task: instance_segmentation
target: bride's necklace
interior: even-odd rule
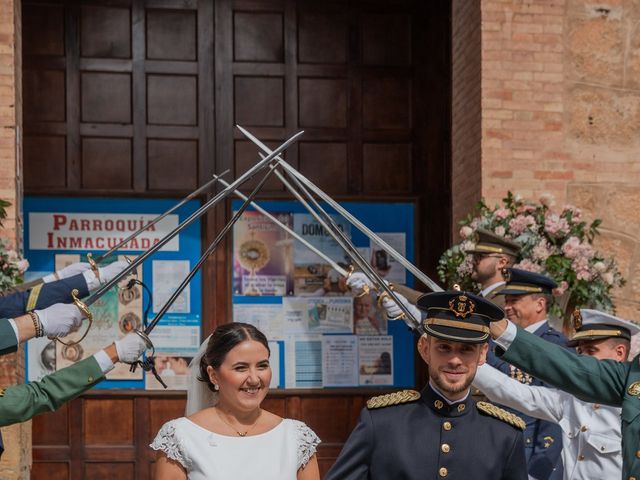
[[[238,430],[230,423],[225,419],[221,413],[218,408],[216,408],[216,412],[218,416],[221,420],[241,437],[245,437],[255,426],[258,422],[261,416],[262,411],[260,408],[260,411],[254,423],[249,426],[246,431],[242,432]]]

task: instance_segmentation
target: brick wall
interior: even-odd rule
[[[452,90],[454,94],[452,100],[452,214],[454,229],[454,238],[457,238],[457,222],[471,210],[481,195],[481,143],[482,137],[481,116],[481,48],[480,3],[466,0],[454,0],[452,4]]]
[[[20,141],[22,120],[21,113],[22,98],[21,89],[21,34],[20,3],[16,0],[0,0],[0,198],[10,201],[13,205],[8,211],[9,215],[0,234],[3,238],[8,238],[19,247],[21,242],[22,222],[20,212],[22,189],[19,167],[22,155]],[[31,428],[30,422],[1,429],[5,445],[5,452],[0,462],[0,478],[7,480],[29,478],[29,469],[31,450]],[[24,377],[24,355],[21,350],[17,355],[0,356],[0,386],[21,383]]]
[[[598,248],[616,256],[629,283],[623,290],[616,292],[619,315],[640,321],[640,280],[640,246],[636,240],[640,232],[640,164],[637,160],[640,149],[640,36],[640,6],[631,0],[588,1],[582,0],[542,0],[531,2],[516,0],[481,0],[481,112],[478,119],[481,124],[481,194],[491,203],[496,202],[510,189],[535,200],[543,193],[554,193],[559,206],[569,201],[584,209],[589,218],[603,218],[602,235],[598,240]],[[467,29],[469,34],[476,26],[475,19],[467,13],[471,7],[458,7],[454,12],[454,29]],[[456,221],[470,200],[458,188],[454,188]],[[462,148],[455,141],[463,137],[465,122],[456,122],[454,109],[454,153]],[[469,88],[454,82],[454,104],[469,96]],[[468,156],[454,154],[454,169],[464,169]]]

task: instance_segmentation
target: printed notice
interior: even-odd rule
[[[362,336],[358,337],[359,343],[358,349],[359,357],[359,379],[360,385],[393,385],[393,337],[388,335],[381,335],[379,336]]]
[[[233,304],[233,316],[234,322],[248,323],[254,326],[264,333],[269,340],[278,339],[282,338],[284,332],[283,327],[283,308],[282,304]]]
[[[359,382],[358,369],[358,337],[353,335],[325,335],[322,339],[322,382],[324,387],[335,387],[358,386]]]
[[[153,311],[157,313],[177,289],[180,284],[187,276],[190,270],[190,265],[188,260],[152,260]],[[190,287],[188,284],[174,302],[166,313],[190,313]]]
[[[371,253],[370,262],[380,276],[389,282],[402,284],[406,284],[406,272],[404,267],[384,249],[372,240],[370,244]],[[377,235],[404,257],[406,254],[406,233],[378,233]]]

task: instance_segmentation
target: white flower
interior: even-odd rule
[[[467,226],[463,226],[460,230],[460,235],[462,239],[466,239],[470,237],[473,233],[473,229],[471,227]]]
[[[546,193],[541,195],[540,199],[540,203],[548,208],[549,208],[555,205],[555,198],[552,194],[548,193]]]
[[[505,236],[505,234],[506,232],[504,227],[502,226],[497,226],[494,230],[495,234],[501,236]]]

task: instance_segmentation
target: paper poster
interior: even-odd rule
[[[317,388],[322,387],[322,335],[299,335],[288,337],[285,342],[285,360],[287,367],[285,370],[285,386],[288,388]]]
[[[163,306],[190,272],[190,262],[187,260],[153,260],[152,265],[153,305],[153,312],[159,312]],[[190,313],[190,285],[187,285],[176,299],[171,307],[167,313]]]
[[[274,341],[269,341],[268,343],[270,351],[270,356],[269,361],[272,372],[272,377],[269,388],[279,388],[281,384],[280,371],[281,366],[280,363],[280,353],[281,343]]]
[[[387,315],[383,308],[378,308],[376,296],[372,293],[359,296],[353,297],[353,315],[354,333],[358,335],[387,335]]]
[[[373,241],[370,241],[370,262],[380,276],[384,279],[392,283],[406,284],[406,272],[404,267],[384,249]],[[379,237],[392,247],[404,257],[406,254],[406,233],[376,233]]]
[[[282,304],[233,304],[233,318],[234,322],[241,322],[253,325],[265,334],[268,339],[279,339],[283,337],[284,333],[283,308]]]
[[[157,372],[167,386],[167,390],[187,390],[189,381],[189,364],[193,357],[175,356],[162,352],[156,351],[154,358],[154,365]],[[145,372],[145,388],[148,390],[166,390],[151,372]]]
[[[52,341],[45,337],[33,338],[26,344],[28,351],[28,381],[38,381],[47,375],[56,371],[56,342]]]
[[[268,296],[283,296],[293,292],[293,241],[289,234],[266,217],[258,212],[249,211],[244,212],[234,227],[234,264],[233,287],[235,295]],[[293,224],[292,214],[288,213],[274,213],[275,218],[291,228]]]
[[[357,386],[359,383],[358,360],[358,337],[353,335],[324,335],[322,339],[322,382],[324,387],[338,387]]]
[[[129,279],[125,279],[114,288],[108,291],[89,307],[94,317],[88,334],[79,344],[65,345],[60,342],[56,342],[56,369],[59,370],[90,356],[122,337],[134,329],[140,329],[142,325],[142,305],[143,301],[141,288],[138,284],[126,289]],[[133,374],[129,370],[129,365],[117,363],[114,369],[106,375],[108,379],[142,379],[142,372],[139,368]],[[70,343],[78,341],[89,326],[89,322],[85,320],[80,330],[63,338],[63,342]],[[142,281],[142,269],[138,269],[138,278]],[[61,261],[68,261],[68,256],[63,254]],[[58,260],[56,255],[56,271],[58,268]],[[117,260],[125,260],[123,256]]]
[[[353,333],[353,305],[351,297],[284,297],[283,303],[284,333],[289,334],[299,332],[322,333]]]
[[[296,240],[295,245],[294,258],[295,271],[294,276],[295,288],[294,295],[299,296],[343,295],[348,291],[342,276],[325,261],[301,242]],[[328,257],[333,260],[345,269],[350,262],[343,249],[339,245],[314,218],[311,214],[297,213],[293,215],[294,231]],[[333,219],[347,238],[351,239],[351,225],[347,220],[337,215],[332,215]]]
[[[163,325],[159,324],[151,331],[150,338],[156,349],[175,356],[194,356],[198,349],[201,343],[200,336],[200,327],[197,323],[194,325]]]
[[[393,376],[393,336],[358,336],[359,343],[358,347],[359,363],[359,381],[360,385],[391,385],[394,383]]]

